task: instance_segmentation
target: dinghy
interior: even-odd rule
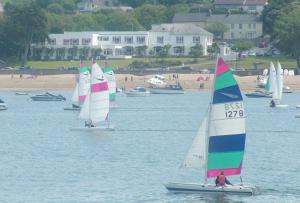
[[[283,81],[283,70],[280,63],[278,61],[277,63],[277,69],[275,72],[275,68],[273,64],[272,71],[272,76],[271,81],[272,79],[272,84],[274,84],[274,90],[272,95],[272,99],[271,102],[270,107],[283,108],[285,108],[289,106],[285,104],[282,104],[282,99]],[[271,78],[271,74],[270,72],[270,76]]]
[[[79,117],[80,118],[85,120],[85,124],[83,127],[79,127],[71,128],[71,130],[76,131],[110,131],[115,128],[109,123],[109,94],[108,83],[101,69],[97,63],[94,63],[91,68],[90,87],[80,112]],[[102,121],[106,125],[99,125]]]
[[[72,101],[72,107],[70,108],[64,108],[64,110],[80,111],[80,109],[83,104],[89,89],[90,83],[90,75],[88,67],[83,65],[82,61],[80,64],[79,75],[79,80],[73,92]]]
[[[208,183],[208,179],[217,177],[222,172],[227,176],[237,175],[241,174],[244,153],[246,133],[245,130],[245,123],[246,115],[245,115],[243,99],[238,85],[229,68],[225,63],[222,58],[218,58],[217,66],[215,74],[214,87],[210,104],[207,112],[204,118],[182,165],[183,168],[204,168],[204,184],[190,183],[169,183],[164,186],[171,192],[196,193],[230,194],[247,195],[252,195],[256,192],[256,187],[251,185],[244,185],[243,183],[236,185],[231,185],[217,186]]]

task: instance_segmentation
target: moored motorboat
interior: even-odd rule
[[[34,101],[65,101],[66,99],[66,98],[59,94],[60,95],[55,95],[48,92],[47,92],[43,94],[39,94],[34,96],[29,97]]]
[[[246,93],[245,95],[250,98],[271,98],[272,96],[272,94],[266,92],[261,90],[255,90],[255,91],[250,93]]]
[[[167,85],[163,87],[156,86],[152,86],[148,87],[149,90],[151,94],[184,94],[184,91],[182,87],[178,82],[177,84],[173,85]]]
[[[131,97],[141,97],[150,96],[150,92],[148,91],[147,90],[145,87],[136,87],[133,89],[125,92],[126,96]]]

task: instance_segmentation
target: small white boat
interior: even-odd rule
[[[296,108],[300,108],[300,105],[296,105]]]
[[[7,106],[5,102],[4,101],[0,99],[0,110],[7,110]]]
[[[257,189],[255,186],[245,185],[226,185],[222,187],[223,186],[216,186],[212,184],[207,184],[187,183],[170,183],[165,185],[166,188],[170,191],[176,193],[212,193],[216,194],[217,193],[226,194],[247,195],[253,195],[258,193]]]
[[[178,82],[177,84],[173,85],[167,85],[163,87],[155,86],[151,86],[148,88],[151,94],[184,94],[184,91],[182,87]]]
[[[26,92],[17,92],[14,94],[19,95],[28,95],[28,93]]]
[[[114,126],[101,126],[97,127],[74,127],[69,129],[72,131],[81,131],[90,132],[105,131],[113,131],[115,130]]]
[[[125,92],[126,96],[131,97],[141,97],[150,96],[150,92],[148,91],[147,90],[145,87],[135,87],[135,88],[129,91],[127,91]]]

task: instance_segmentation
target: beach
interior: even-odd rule
[[[63,74],[61,75],[44,75],[36,77],[29,75],[22,75],[20,78],[20,75],[0,75],[0,90],[24,91],[45,90],[59,90],[70,89],[74,88],[76,80],[76,74]],[[206,91],[210,89],[213,81],[213,74],[197,74],[178,74],[178,79],[177,78],[177,74],[162,74],[166,77],[166,81],[170,84],[174,84],[179,81],[183,88],[187,91]],[[116,74],[117,84],[117,88],[125,88],[125,90],[131,89],[137,86],[147,86],[147,80],[154,76],[154,75],[139,76],[127,74]],[[238,82],[242,91],[246,92],[254,90],[257,88],[257,76],[243,76],[241,77],[234,75]],[[284,76],[284,85],[289,86],[292,90],[296,91],[300,91],[300,76]],[[196,80],[201,77],[205,80],[198,81]],[[200,89],[200,84],[204,84],[204,87]]]

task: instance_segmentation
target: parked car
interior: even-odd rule
[[[248,56],[256,56],[256,52],[252,51],[249,51],[248,54]]]

